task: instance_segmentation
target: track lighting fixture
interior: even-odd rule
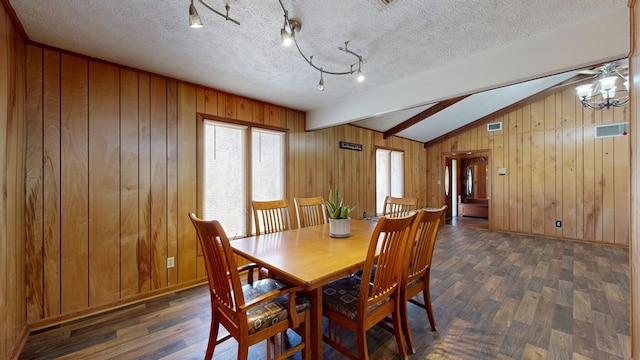
[[[362,56],[348,49],[348,41],[346,41],[344,47],[338,47],[339,50],[351,55],[357,59],[357,62],[349,65],[349,69],[344,71],[327,71],[312,62],[313,56],[307,57],[303,52],[297,43],[296,38],[296,33],[300,31],[301,27],[301,21],[289,18],[288,11],[284,6],[282,0],[278,0],[284,13],[284,24],[281,30],[281,40],[283,46],[288,47],[293,44],[295,44],[297,50],[304,60],[312,67],[321,72],[321,79],[317,87],[320,91],[324,90],[323,73],[334,75],[350,75],[356,73],[356,80],[359,82],[365,81],[365,77],[362,71],[363,60]],[[355,67],[357,63],[357,70]]]
[[[297,43],[296,39],[296,35],[301,29],[301,21],[289,18],[288,11],[283,4],[282,0],[278,0],[284,14],[284,23],[280,33],[281,42],[283,46],[288,47],[294,44],[299,54],[307,63],[311,67],[319,71],[321,76],[317,88],[320,92],[324,90],[324,83],[323,74],[338,75],[351,75],[355,73],[357,82],[362,82],[366,79],[362,70],[363,62],[362,56],[348,48],[348,41],[344,42],[344,47],[338,47],[338,50],[342,51],[356,58],[357,61],[349,65],[348,69],[341,71],[333,71],[325,70],[321,67],[313,63],[313,56],[307,57]],[[194,4],[194,0],[191,0],[189,11],[189,21],[190,27],[197,28],[203,27],[202,21]],[[233,22],[240,26],[239,22],[229,17],[230,6],[225,4],[226,13],[222,13],[214,9],[203,0],[198,0],[200,4],[229,21]]]
[[[194,4],[194,0],[192,0],[189,9],[189,19],[190,27],[195,28],[200,28],[204,26],[199,15],[198,14]],[[216,10],[209,5],[203,0],[198,0],[202,5],[214,13],[222,17],[227,21],[230,21],[238,25],[241,25],[238,21],[230,17],[229,18],[229,13],[230,7],[227,3],[225,6],[226,13],[223,13]]]

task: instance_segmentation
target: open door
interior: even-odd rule
[[[490,187],[489,164],[490,152],[486,150],[479,151],[469,151],[443,154],[444,172],[444,196],[447,206],[446,214],[447,224],[451,221],[456,221],[458,216],[467,216],[477,219],[489,219],[489,201]]]

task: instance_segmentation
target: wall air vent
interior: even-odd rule
[[[595,138],[611,137],[618,136],[622,136],[627,135],[628,131],[628,124],[627,122],[621,123],[595,126]]]
[[[487,126],[487,131],[490,132],[494,131],[498,131],[502,130],[502,122],[495,122],[493,123],[488,123]]]

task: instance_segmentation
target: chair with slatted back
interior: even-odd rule
[[[415,353],[413,341],[408,322],[408,310],[407,306],[409,302],[419,306],[425,309],[431,326],[432,330],[436,331],[436,324],[433,312],[430,295],[430,273],[434,247],[442,216],[446,208],[446,205],[438,209],[419,210],[412,226],[410,237],[414,241],[409,243],[411,246],[407,247],[408,257],[408,265],[406,268],[407,272],[403,278],[403,282],[401,294],[401,308],[403,332],[409,351]],[[413,298],[421,292],[424,299],[424,303],[419,302]]]
[[[249,347],[266,339],[267,353],[270,359],[284,359],[301,350],[303,359],[310,359],[310,348],[308,344],[310,337],[310,315],[308,299],[296,296],[296,292],[301,291],[299,287],[289,286],[273,279],[259,280],[242,286],[240,276],[229,241],[219,222],[215,220],[207,221],[198,218],[191,212],[189,216],[194,225],[203,251],[211,298],[211,326],[205,359],[212,359],[216,345],[233,337],[238,343],[238,359],[247,359]],[[284,346],[286,330],[295,328],[301,335],[302,342],[288,349]],[[225,326],[230,335],[217,339],[219,325]]]
[[[298,224],[298,228],[319,225],[327,223],[327,219],[325,205],[324,201],[322,197],[312,197],[310,198],[294,198],[294,203],[296,211],[296,215]]]
[[[280,200],[264,201],[252,201],[252,206],[254,217],[256,232],[257,235],[277,232],[291,229],[291,225],[289,203],[285,198]]]
[[[383,207],[383,211],[382,216],[394,217],[399,216],[405,216],[409,214],[417,208],[417,198],[399,197],[386,196]]]
[[[328,320],[327,334],[323,334],[324,341],[351,359],[368,359],[366,331],[390,315],[398,350],[402,359],[407,357],[402,336],[400,312],[400,288],[408,253],[404,250],[408,243],[411,226],[415,213],[406,217],[380,218],[372,234],[361,278],[351,275],[323,286],[323,314]],[[343,327],[357,335],[357,354],[344,346]],[[372,279],[371,283],[360,279]]]

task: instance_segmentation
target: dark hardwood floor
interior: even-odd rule
[[[630,315],[628,250],[623,248],[493,232],[478,226],[463,226],[465,220],[441,227],[435,252],[431,281],[432,296],[438,331],[432,332],[423,309],[410,305],[411,325],[417,352],[411,359],[626,359],[630,356]],[[20,359],[201,359],[205,353],[210,317],[209,295],[205,286],[200,286],[35,333],[29,336]],[[392,334],[376,326],[368,334],[370,359],[397,359],[397,350]],[[214,359],[235,359],[237,345],[233,339],[216,348]],[[264,359],[264,345],[259,344],[251,348],[251,359]],[[343,359],[342,355],[324,345],[324,359]],[[299,341],[293,332],[290,341]]]

